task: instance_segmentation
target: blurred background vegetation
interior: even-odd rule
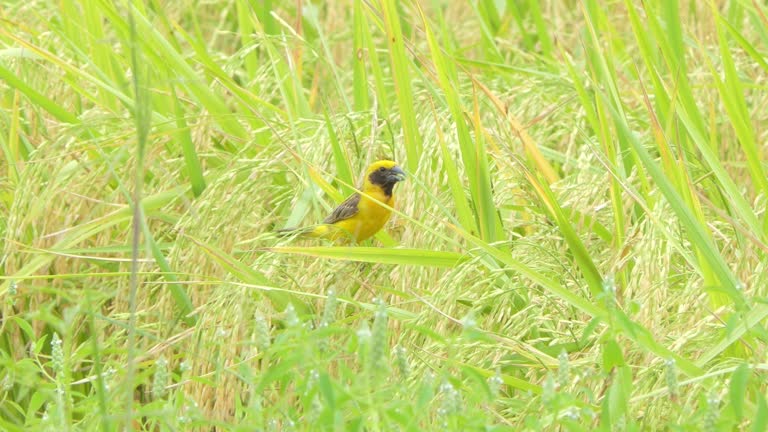
[[[766,344],[768,237],[766,154],[768,135],[768,7],[761,1],[535,1],[531,0],[145,1],[0,1],[0,306],[0,430],[575,430],[767,430]],[[397,214],[376,239],[354,248],[276,238],[274,228],[316,223],[360,183],[360,174],[371,160],[396,159],[409,174],[398,188]]]

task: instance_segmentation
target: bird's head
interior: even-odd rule
[[[366,172],[366,181],[374,185],[382,187],[388,195],[390,195],[393,187],[398,182],[405,180],[405,173],[394,161],[388,160],[380,160],[370,165]]]

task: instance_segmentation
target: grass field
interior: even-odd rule
[[[559,431],[763,431],[768,429],[768,267],[768,7],[763,1],[567,0],[541,3],[534,0],[148,1],[0,0],[0,308],[0,430],[7,431],[290,431],[554,430]],[[396,190],[398,203],[392,222],[375,239],[355,247],[275,236],[274,229],[315,224],[359,184],[364,167],[382,157],[397,160],[409,176]]]

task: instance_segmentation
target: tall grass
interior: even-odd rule
[[[768,259],[766,148],[768,8],[758,2],[709,3],[651,0],[643,2],[413,1],[278,2],[124,3],[37,0],[25,3],[0,1],[0,124],[0,235],[3,240],[0,272],[0,430],[26,430],[765,430],[768,419],[765,378]],[[364,167],[380,158],[394,158],[409,172],[408,181],[398,185],[394,220],[374,240],[352,247],[276,237],[274,228],[316,223],[359,185]]]

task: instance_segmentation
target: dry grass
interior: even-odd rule
[[[2,323],[0,329],[0,430],[112,430],[130,425],[142,430],[650,430],[758,430],[768,419],[765,397],[766,199],[742,139],[750,126],[760,166],[765,167],[766,67],[752,53],[765,53],[764,5],[733,3],[722,6],[717,17],[706,3],[681,1],[675,18],[661,1],[634,7],[646,31],[630,32],[628,2],[548,2],[539,6],[544,29],[537,28],[534,2],[509,2],[496,20],[486,9],[495,2],[418,4],[406,0],[399,7],[402,35],[386,35],[380,3],[254,5],[241,0],[132,10],[139,27],[143,16],[152,24],[131,37],[128,6],[44,1],[1,4],[7,29],[0,30],[1,108],[0,214]],[[282,253],[273,247],[317,245],[274,237],[276,227],[321,221],[343,189],[342,172],[357,176],[369,160],[391,157],[411,167],[408,181],[398,186],[398,212],[384,234],[340,260]],[[153,113],[142,173],[144,213],[135,313],[130,310],[133,187],[139,158],[135,103]],[[395,74],[409,76],[413,99],[404,112],[396,99]],[[369,246],[392,252],[397,263],[359,261]],[[456,264],[432,266],[428,256],[435,251],[463,255]],[[405,64],[387,48],[390,36],[405,41]],[[413,116],[421,148],[406,148],[415,138],[401,120]],[[150,102],[137,98],[128,81],[135,73]],[[719,43],[722,39],[732,56],[736,75],[731,74]],[[524,147],[517,121],[543,159]],[[743,106],[749,121],[741,123],[732,109]],[[196,195],[195,175],[205,179],[205,190]],[[685,83],[671,63],[685,64]],[[363,60],[364,86],[354,63]],[[132,53],[146,70],[131,68]],[[682,45],[675,44],[674,29],[680,27]],[[461,116],[452,109],[454,91]]]

